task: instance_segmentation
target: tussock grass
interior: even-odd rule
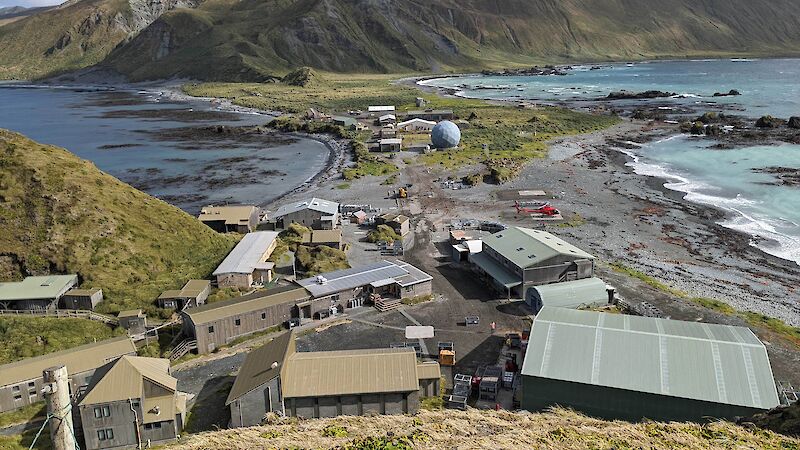
[[[112,313],[127,309],[142,308],[150,315],[166,314],[153,302],[164,289],[178,289],[189,279],[206,277],[226,255],[238,238],[232,235],[218,234],[181,210],[133,188],[100,171],[92,164],[59,147],[40,144],[15,133],[0,129],[0,248],[5,257],[0,260],[0,280],[20,279],[28,274],[77,273],[82,281],[82,286],[103,288],[105,299],[98,307],[99,312]]]
[[[0,317],[0,364],[6,363],[67,349],[124,334],[124,330],[120,328],[114,329],[100,322],[76,318],[7,317]]]
[[[619,421],[605,421],[589,418],[564,409],[538,414],[471,410],[465,412],[452,410],[433,411],[423,410],[413,416],[342,417],[330,419],[298,420],[293,418],[275,420],[269,425],[194,435],[165,448],[186,450],[203,449],[306,448],[324,449],[333,448],[367,449],[411,448],[422,449],[475,449],[479,448],[528,449],[532,448],[567,449],[791,449],[800,447],[800,440],[757,429],[750,430],[725,422],[714,422],[709,424],[644,422],[635,424]],[[324,430],[343,429],[348,433],[342,437]]]

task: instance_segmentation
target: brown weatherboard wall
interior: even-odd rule
[[[198,353],[203,354],[211,352],[215,349],[227,344],[238,337],[265,330],[272,327],[286,323],[292,317],[291,313],[297,302],[293,300],[286,303],[269,306],[255,311],[218,319],[207,323],[195,325],[188,315],[184,315],[183,327],[184,333],[197,340]],[[241,321],[239,326],[235,324],[237,319]],[[213,332],[209,332],[209,327],[213,327]],[[261,319],[264,313],[265,318]]]
[[[79,295],[67,293],[62,298],[63,307],[67,309],[84,310],[94,310],[94,307],[102,301],[103,297],[102,291],[97,291],[90,295]]]

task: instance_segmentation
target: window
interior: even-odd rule
[[[105,430],[106,438],[110,440],[114,439],[113,429],[107,429]]]
[[[15,395],[14,398],[15,401],[18,401],[22,399],[22,396],[20,395]]]
[[[214,333],[214,326],[209,326],[208,329],[208,333]]]
[[[235,326],[240,326],[241,324],[241,320],[239,319],[235,319]]]
[[[97,431],[98,440],[103,441],[107,440],[106,439],[106,434],[105,430],[101,430],[103,429]]]
[[[145,424],[144,428],[146,429],[144,430],[160,429],[162,426],[161,422],[157,422],[153,423]]]
[[[28,383],[28,387],[35,387],[35,382],[33,381],[29,382]]]
[[[264,320],[266,319],[266,313],[263,313],[262,311],[261,315],[261,319]]]
[[[153,424],[153,428],[158,429],[160,429],[162,426],[161,422],[156,422],[154,423]]]
[[[110,409],[108,405],[100,407],[95,407],[93,410],[95,418],[110,417]]]
[[[140,404],[139,401],[134,401],[133,400],[132,405],[134,408],[139,408]]]
[[[15,393],[20,391],[20,387],[18,386],[13,386],[12,388],[12,392],[16,392]]]

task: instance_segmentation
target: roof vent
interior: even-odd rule
[[[278,367],[279,363],[276,361],[275,361],[271,364],[271,368],[274,369]]]
[[[159,406],[155,406],[149,411],[157,416],[160,415],[160,408]]]
[[[322,285],[326,284],[328,280],[322,275],[317,275],[316,279],[317,283],[318,284]]]

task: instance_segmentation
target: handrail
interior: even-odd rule
[[[69,310],[65,309],[45,310],[14,310],[0,309],[0,315],[22,315],[61,318],[84,318],[115,325],[119,324],[118,318],[98,313],[88,310]]]

